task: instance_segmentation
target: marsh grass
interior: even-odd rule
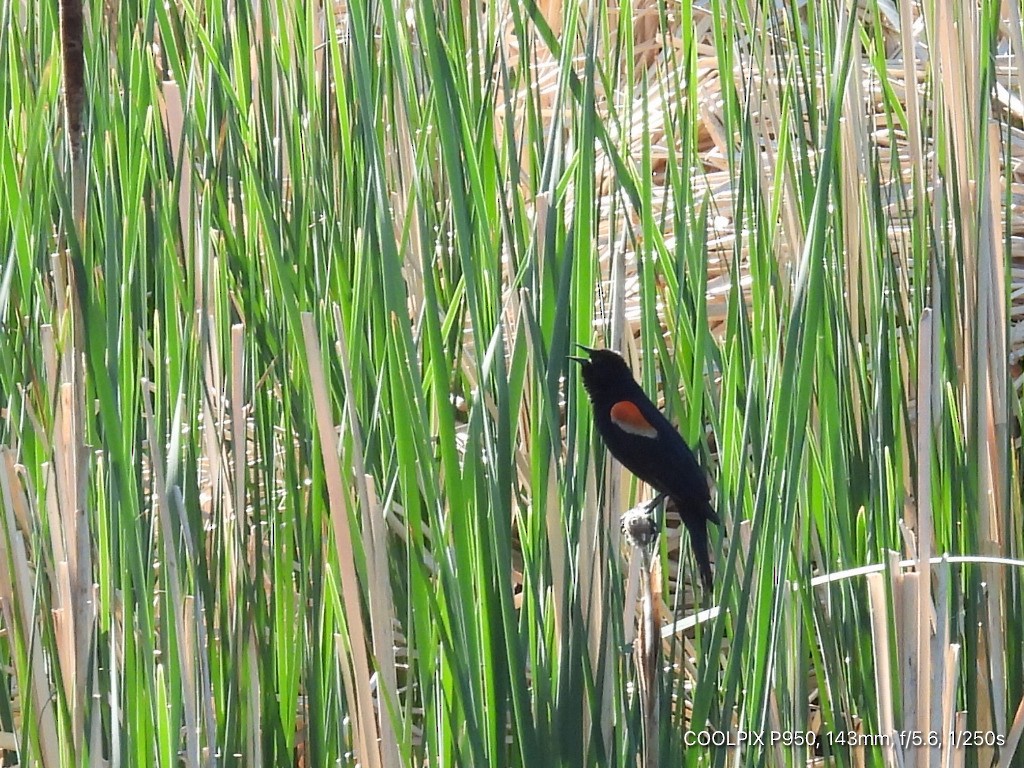
[[[622,349],[709,469],[723,521],[713,597],[702,606],[678,521],[668,520],[654,566],[663,642],[657,744],[663,765],[725,765],[734,752],[686,746],[687,734],[708,730],[815,734],[818,744],[745,745],[744,765],[1013,765],[1024,723],[1019,437],[1023,26],[1014,3],[833,3],[602,4],[287,4],[156,3],[143,0],[86,7],[85,212],[79,223],[62,119],[59,25],[53,5],[0,4],[0,229],[5,255],[0,264],[0,660],[0,744],[10,765],[636,765],[644,737],[632,658],[640,570],[621,545],[617,516],[646,492],[598,449],[582,388],[566,359],[576,341]],[[991,732],[1003,745],[942,741],[928,750],[904,748],[893,732]]]

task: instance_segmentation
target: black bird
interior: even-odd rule
[[[707,521],[720,525],[720,520],[710,503],[710,492],[706,478],[693,453],[678,432],[645,394],[625,361],[618,353],[607,349],[593,349],[579,345],[590,357],[569,356],[582,365],[583,382],[592,404],[597,428],[611,454],[637,477],[651,486],[660,496],[667,496],[674,502],[689,533],[694,554],[705,590],[711,592],[713,580],[708,548]]]

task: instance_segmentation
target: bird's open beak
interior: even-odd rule
[[[567,358],[581,364],[588,364],[592,361],[588,358],[578,356],[570,355]],[[581,344],[576,344],[577,347],[585,351],[590,354],[597,350],[585,346]]]

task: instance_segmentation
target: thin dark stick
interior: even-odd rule
[[[661,493],[652,503],[627,512],[622,519],[622,528],[626,538],[640,556],[641,568],[641,598],[642,612],[634,645],[634,657],[638,675],[637,682],[640,699],[643,730],[643,744],[642,765],[646,768],[654,768],[659,765],[659,711],[660,669],[659,658],[660,634],[654,602],[653,571],[653,559],[659,528],[654,511],[658,504],[666,497]]]

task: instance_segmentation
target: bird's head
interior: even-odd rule
[[[568,358],[580,364],[584,385],[592,399],[599,399],[604,395],[616,395],[622,392],[623,386],[635,386],[635,381],[629,367],[621,355],[610,349],[594,349],[581,345],[577,345],[587,353],[588,357],[572,356]]]

